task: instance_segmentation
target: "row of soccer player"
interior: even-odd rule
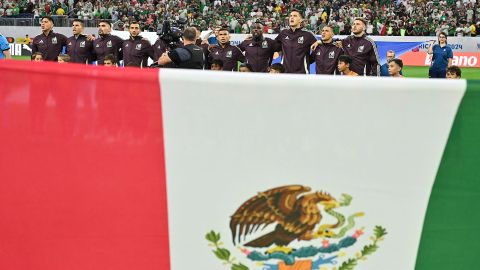
[[[327,25],[322,29],[321,40],[317,41],[312,33],[301,29],[303,19],[301,11],[294,10],[290,12],[289,23],[290,27],[281,31],[274,40],[263,36],[262,24],[257,23],[253,29],[251,37],[243,42],[238,46],[231,45],[228,29],[219,29],[215,34],[219,45],[209,45],[206,40],[200,40],[200,28],[186,28],[183,38],[186,50],[178,50],[168,51],[167,45],[162,39],[158,39],[153,46],[144,38],[140,35],[141,29],[138,23],[131,23],[129,28],[130,38],[126,40],[111,34],[111,26],[109,22],[103,21],[99,23],[98,30],[100,37],[96,39],[92,36],[83,35],[83,23],[80,19],[73,22],[73,36],[69,38],[53,32],[53,20],[47,16],[41,19],[41,28],[43,33],[33,39],[32,53],[40,52],[46,61],[55,61],[64,46],[73,63],[87,63],[96,60],[98,64],[103,65],[105,56],[111,54],[118,60],[123,60],[124,66],[134,66],[145,67],[149,58],[157,62],[162,66],[166,65],[187,68],[209,68],[213,60],[221,60],[223,64],[223,70],[236,70],[239,62],[251,64],[253,72],[267,72],[276,51],[281,53],[283,59],[282,63],[286,73],[309,73],[309,63],[316,63],[316,74],[339,74],[338,61],[341,55],[348,55],[351,59],[350,70],[359,75],[377,76],[381,74],[377,49],[374,41],[365,34],[366,22],[364,18],[358,18],[353,22],[352,35],[342,40],[333,40],[333,29]],[[204,57],[195,57],[191,55],[200,49]],[[383,75],[388,76],[387,68],[385,64]]]

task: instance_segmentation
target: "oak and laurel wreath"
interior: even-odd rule
[[[380,247],[376,244],[383,240],[385,235],[387,235],[387,233],[386,229],[380,226],[375,226],[374,231],[374,235],[371,239],[373,243],[369,245],[365,245],[359,253],[358,253],[356,258],[352,258],[342,263],[342,264],[339,268],[339,270],[352,270],[358,264],[359,260],[364,260],[368,257],[367,256],[372,254]]]
[[[383,240],[385,235],[387,235],[386,229],[380,226],[375,226],[374,231],[374,235],[371,237],[372,243],[364,246],[360,252],[358,252],[356,258],[351,258],[346,261],[342,263],[338,270],[352,270],[356,267],[360,260],[365,260],[368,256],[372,254],[379,248],[378,243]],[[206,239],[211,243],[208,245],[214,248],[212,251],[215,255],[218,258],[224,262],[224,264],[229,265],[231,270],[249,270],[249,268],[243,264],[239,262],[235,262],[236,258],[231,256],[231,252],[227,249],[222,247],[224,243],[220,242],[221,236],[213,230],[206,234]]]
[[[249,268],[241,263],[237,263],[235,262],[236,258],[232,257],[231,253],[228,249],[221,247],[223,244],[220,240],[220,233],[215,233],[213,230],[207,234],[206,238],[210,243],[209,245],[215,248],[213,251],[217,258],[225,262],[223,263],[231,266],[231,270],[249,270]]]

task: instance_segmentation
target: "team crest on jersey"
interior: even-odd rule
[[[137,50],[141,50],[142,46],[142,44],[137,44],[135,49]]]
[[[298,40],[298,44],[303,44],[304,42],[304,37],[299,37]]]
[[[334,59],[335,57],[335,52],[333,51],[329,53],[329,59]]]
[[[362,52],[364,51],[364,46],[362,45],[363,46],[359,46],[357,52],[361,53]]]
[[[226,54],[227,59],[228,58],[231,58],[233,54],[232,51],[228,51]]]
[[[268,48],[268,43],[266,40],[262,42],[262,48],[264,49]]]
[[[112,46],[112,41],[108,41],[107,43],[107,47],[111,48]]]
[[[57,44],[57,38],[55,37],[53,38],[52,39],[52,44]]]
[[[87,42],[83,41],[81,42],[80,43],[80,47],[83,48],[85,47],[86,43]]]

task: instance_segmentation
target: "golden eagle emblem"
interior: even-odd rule
[[[338,205],[337,200],[327,193],[323,192],[312,192],[310,187],[299,185],[289,185],[275,188],[259,193],[242,204],[231,217],[230,226],[234,245],[236,241],[241,242],[249,235],[257,231],[261,226],[261,231],[268,225],[276,223],[275,230],[242,245],[254,247],[268,247],[274,244],[280,246],[285,246],[295,240],[310,240],[314,239],[314,229],[321,222],[322,216],[318,204],[320,203],[327,207],[334,207]]]

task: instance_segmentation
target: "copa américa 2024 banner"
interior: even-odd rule
[[[480,126],[479,82],[467,81],[312,76],[199,72],[178,70],[144,70],[21,62],[1,61],[0,118],[0,269],[7,269],[229,269],[233,270],[350,269],[475,269],[478,260],[479,240],[478,166]]]

